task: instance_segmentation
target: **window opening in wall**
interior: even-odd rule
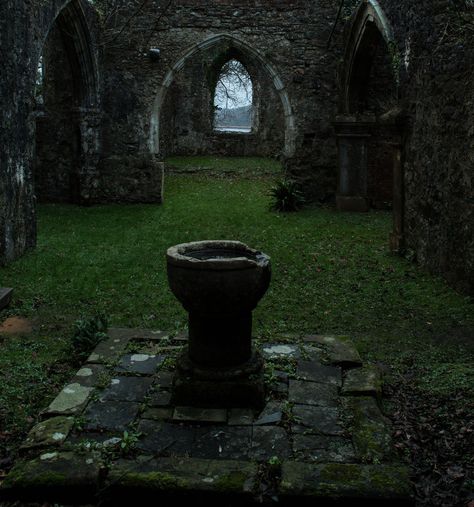
[[[216,86],[214,98],[214,130],[228,132],[248,133],[252,130],[253,116],[253,85],[249,74],[243,64],[237,60],[233,59],[223,65]]]

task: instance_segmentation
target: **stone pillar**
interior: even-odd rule
[[[390,235],[390,250],[393,252],[399,252],[403,250],[404,246],[404,176],[402,160],[402,149],[400,136],[393,142],[393,198],[392,202],[393,210],[393,229]]]
[[[368,211],[369,207],[367,196],[367,147],[368,141],[371,136],[370,129],[373,124],[371,121],[361,121],[353,117],[343,116],[345,117],[338,117],[334,125],[336,131],[338,150],[338,163],[339,167],[338,180],[338,191],[336,197],[337,209],[344,211],[356,211],[363,212]]]
[[[98,109],[80,107],[75,112],[75,121],[77,122],[80,138],[79,154],[80,158],[77,177],[78,185],[77,197],[79,204],[88,204],[92,203],[96,200],[99,181],[97,170],[100,154],[100,130],[102,114]]]

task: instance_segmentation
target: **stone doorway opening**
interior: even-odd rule
[[[391,209],[393,204],[394,184],[394,158],[400,143],[398,93],[399,80],[398,57],[391,30],[376,2],[365,2],[354,17],[347,47],[344,72],[342,114],[337,118],[336,125],[339,149],[339,176],[338,205],[340,209],[365,211],[371,208],[380,209]]]
[[[46,36],[38,63],[35,84],[35,128],[34,177],[36,198],[40,202],[66,202],[78,204],[87,204],[91,199],[92,184],[91,174],[97,163],[99,147],[98,81],[90,34],[80,3],[73,0],[63,8],[55,19]]]

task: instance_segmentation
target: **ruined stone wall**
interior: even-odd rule
[[[5,0],[0,3],[0,41],[2,68],[0,83],[0,106],[2,114],[2,121],[0,135],[0,262],[6,262],[21,255],[36,244],[36,231],[34,169],[36,106],[34,98],[37,67],[45,40],[58,14],[73,1],[80,5],[87,19],[83,22],[93,25],[95,14],[85,0],[51,0],[45,1]],[[82,111],[80,121],[89,154],[97,152],[98,147],[97,138],[98,128],[91,129],[89,122],[92,114]],[[85,172],[94,170],[85,153],[81,165]],[[88,107],[98,107],[97,103],[88,102]],[[84,188],[85,195],[89,194],[89,189]]]
[[[401,1],[379,0],[393,27],[398,51],[395,55],[400,68],[400,99],[408,118],[404,150],[405,215],[404,220],[406,247],[414,253],[418,262],[432,271],[441,273],[463,290],[472,294],[474,290],[474,51],[474,8],[471,2],[460,0],[449,1],[439,0]]]
[[[178,73],[166,96],[161,115],[160,142],[161,155],[190,155],[203,154],[235,156],[261,156],[276,157],[281,156],[284,145],[285,125],[283,107],[271,81],[262,67],[246,57],[245,53],[232,51],[232,43],[228,41],[209,49],[201,51],[197,60],[190,59]],[[218,79],[222,64],[235,57],[242,61],[250,75],[253,87],[254,122],[251,133],[218,132],[214,130],[214,90]]]
[[[331,122],[336,110],[335,77],[338,60],[342,52],[338,31],[329,50],[327,44],[338,7],[333,0],[267,0],[263,1],[211,0],[205,2],[185,0],[176,0],[170,10],[157,22],[163,2],[155,1],[135,20],[130,30],[107,47],[105,55],[106,71],[104,145],[104,156],[130,157],[157,147],[161,156],[164,146],[177,138],[168,131],[182,127],[169,118],[179,113],[165,98],[167,94],[178,98],[183,94],[187,99],[177,104],[183,110],[194,101],[195,115],[203,102],[202,90],[195,89],[196,97],[189,98],[186,90],[178,90],[164,80],[168,74],[173,82],[194,65],[201,66],[194,81],[204,82],[212,60],[212,52],[220,52],[232,37],[242,42],[244,49],[240,48],[250,62],[264,74],[263,88],[271,91],[261,96],[262,116],[259,126],[262,130],[241,149],[251,154],[264,135],[267,154],[274,152],[283,135],[289,133],[287,167],[292,175],[304,183],[308,194],[316,198],[324,198],[334,193],[336,182],[336,149]],[[196,122],[192,129],[187,129],[190,149],[194,151],[201,146],[212,151],[221,151],[230,138],[199,134],[201,126]],[[227,38],[208,47],[201,47],[188,59],[181,60],[188,50],[220,34],[225,34]],[[159,131],[160,143],[150,138],[152,111],[157,109],[155,129]],[[160,49],[159,59],[150,58],[148,51],[151,47]],[[182,138],[178,150],[184,152],[186,144]],[[277,88],[283,88],[287,98],[282,100],[282,93]],[[284,128],[281,120],[273,120],[284,115]],[[178,70],[175,65],[181,61],[182,65]]]

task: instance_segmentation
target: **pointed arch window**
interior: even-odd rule
[[[245,66],[239,61],[235,59],[231,59],[222,66],[217,82],[214,95],[214,130],[226,132],[247,133],[251,132],[253,124],[253,86],[251,78]]]

